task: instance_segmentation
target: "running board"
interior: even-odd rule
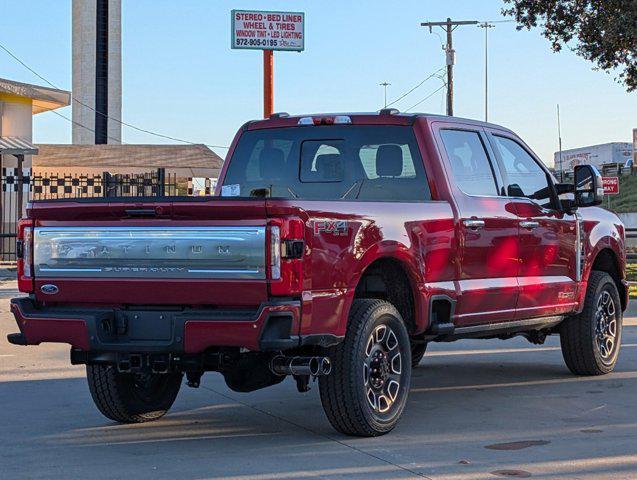
[[[552,316],[548,317],[544,317],[520,320],[462,327],[455,327],[453,331],[446,335],[442,335],[434,339],[434,341],[452,341],[461,338],[469,338],[492,337],[504,334],[512,334],[549,328],[558,325],[565,318],[562,316]]]

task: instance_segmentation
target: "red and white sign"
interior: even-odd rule
[[[614,195],[619,194],[619,181],[618,177],[602,177],[602,182],[604,190],[604,194],[609,195]]]
[[[304,51],[304,13],[298,12],[279,12],[232,10],[231,48],[238,49],[279,50],[298,51]]]

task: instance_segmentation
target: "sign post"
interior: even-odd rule
[[[273,113],[274,107],[274,90],[273,86],[274,80],[273,66],[274,60],[274,50],[293,51],[304,51],[304,29],[305,25],[303,12],[282,12],[231,10],[231,49],[250,49],[263,50],[263,66],[264,118],[268,118]]]
[[[268,118],[273,113],[274,107],[274,84],[273,66],[274,54],[273,50],[263,50],[263,61],[264,63],[263,68],[264,78],[263,82],[264,88],[264,118]]]
[[[610,195],[619,195],[619,179],[616,175],[615,177],[602,177],[602,183],[605,195],[607,195],[608,205],[609,210],[611,206]]]

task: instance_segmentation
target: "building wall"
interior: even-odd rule
[[[0,94],[0,136],[9,137],[19,137],[32,143],[32,100]],[[13,168],[17,166],[17,159],[12,155],[2,155],[2,167],[6,167]],[[31,168],[32,163],[32,157],[28,155],[24,157],[23,169]]]
[[[568,172],[573,170],[574,166],[581,164],[590,164],[599,167],[605,164],[616,163],[625,164],[630,157],[632,150],[632,146],[630,143],[618,142],[605,144],[596,145],[566,150],[562,151],[561,157],[564,171]],[[560,153],[555,151],[554,158],[554,164],[557,171],[561,171],[560,157]]]
[[[32,142],[32,104],[31,100],[4,94],[0,94],[0,136],[7,136],[20,137]]]
[[[95,129],[95,83],[96,9],[96,0],[72,0],[72,88],[73,96],[77,101],[72,101],[72,110],[73,120],[81,125],[74,124],[72,128],[72,138],[74,144],[95,144]],[[109,54],[108,101],[108,143],[121,144],[121,124],[110,119],[121,119],[122,74],[121,69],[121,0],[108,0],[109,20]]]

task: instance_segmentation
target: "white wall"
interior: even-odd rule
[[[0,122],[0,136],[7,136],[20,137],[32,142],[32,107],[31,103],[5,102],[0,102],[2,105],[0,112],[2,119]]]

